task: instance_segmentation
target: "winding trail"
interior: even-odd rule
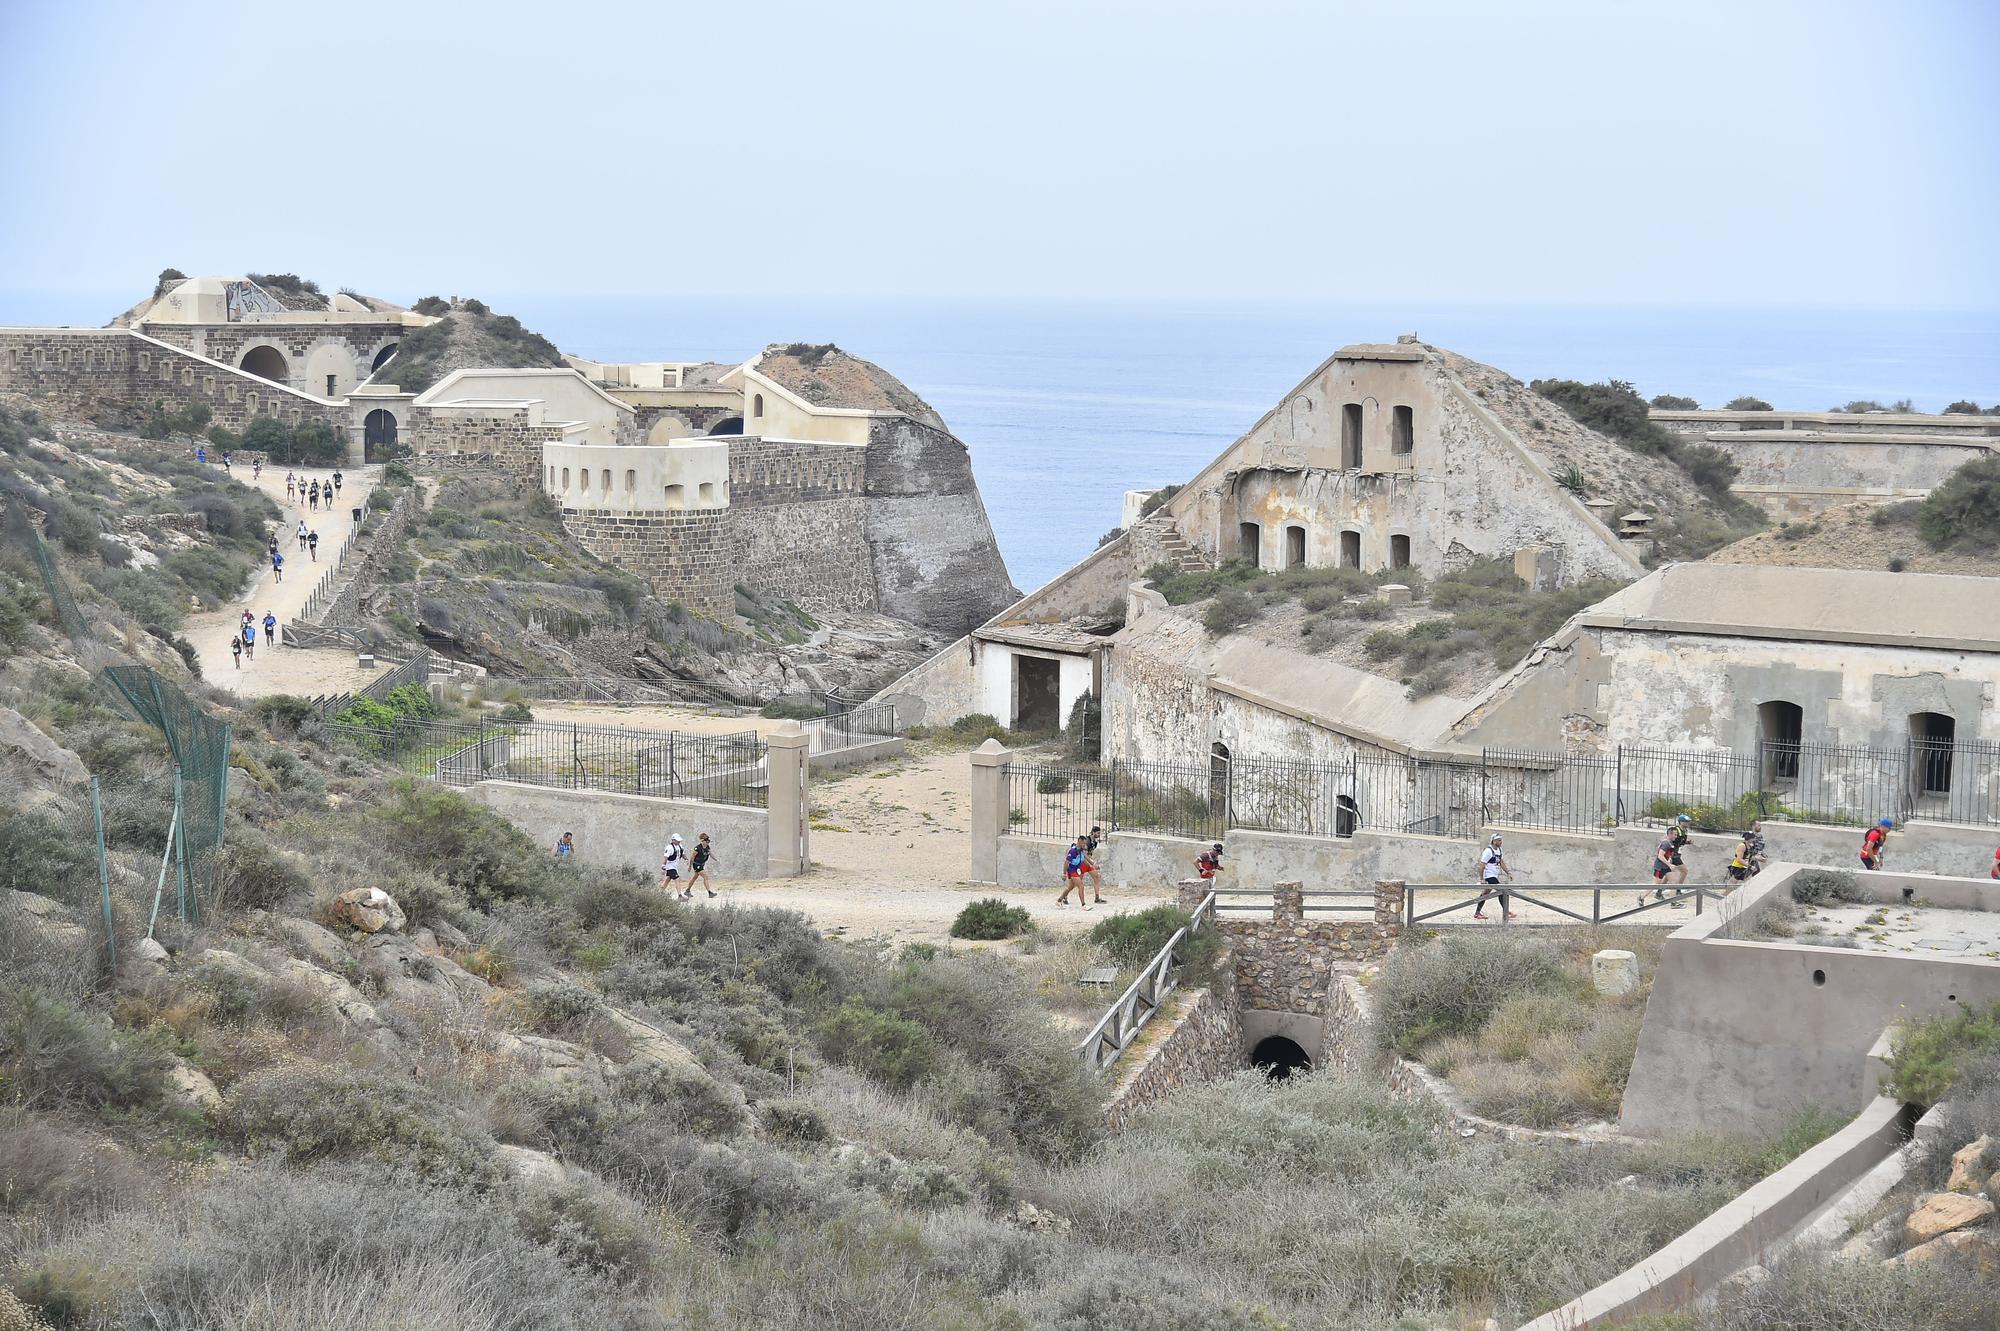
[[[279,547],[285,557],[283,581],[276,580],[267,561],[237,599],[219,610],[190,617],[183,632],[196,649],[205,681],[246,696],[280,693],[319,694],[365,682],[357,673],[353,653],[331,650],[305,651],[266,644],[263,618],[273,613],[281,626],[298,613],[326,571],[352,537],[351,508],[364,507],[382,472],[379,464],[342,469],[342,489],[333,509],[308,510],[302,498],[286,503],[284,466],[266,465],[260,479],[252,480],[247,466],[234,468],[232,478],[269,496],[282,510]],[[252,611],[257,627],[256,653],[238,666],[229,647],[245,609]],[[295,534],[300,520],[321,536],[316,559],[299,549]],[[333,468],[297,469],[294,474],[300,480],[329,483]]]

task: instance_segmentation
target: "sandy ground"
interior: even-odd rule
[[[339,689],[351,689],[368,680],[359,676],[352,654],[325,651],[303,652],[265,644],[263,618],[268,611],[282,624],[297,613],[350,537],[349,509],[364,505],[380,474],[380,466],[343,468],[343,487],[334,510],[308,511],[300,501],[285,502],[285,467],[266,465],[260,479],[252,481],[248,467],[235,467],[234,478],[271,496],[286,516],[281,520],[280,549],[285,556],[284,581],[276,581],[267,562],[234,604],[190,618],[183,633],[197,648],[205,681],[248,697],[280,692],[311,696]],[[244,609],[251,610],[258,625],[256,654],[238,666],[229,647]],[[300,519],[320,535],[317,561],[299,550],[292,536]],[[298,478],[327,482],[332,470],[297,470]],[[337,656],[345,660],[345,672],[336,671],[329,661]]]
[[[1866,501],[1829,507],[1820,514],[1770,528],[1728,546],[1709,556],[1709,562],[1879,570],[1886,570],[1893,558],[1908,572],[1981,576],[2000,576],[2000,559],[1953,551],[1935,551],[1919,538],[1913,522],[1898,522],[1878,527],[1871,518],[1880,506]]]

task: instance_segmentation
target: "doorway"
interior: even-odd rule
[[[1254,567],[1261,567],[1261,528],[1256,522],[1244,522],[1239,524],[1239,554],[1241,559]]]
[[[1360,569],[1362,556],[1362,544],[1360,531],[1343,531],[1340,536],[1340,567]]]
[[[1342,407],[1341,422],[1340,467],[1344,470],[1358,470],[1362,464],[1363,410],[1361,403],[1347,403]]]
[[[1401,569],[1409,567],[1411,542],[1408,535],[1392,535],[1390,539],[1390,568]]]
[[[364,460],[369,463],[391,460],[395,457],[398,432],[396,417],[388,409],[378,408],[369,412],[364,419]]]
[[[1911,752],[1911,792],[1912,797],[1945,796],[1951,794],[1955,749],[1955,719],[1949,715],[1931,712],[1920,712],[1909,716],[1908,723]]]
[[[1788,701],[1774,700],[1759,704],[1758,713],[1761,783],[1767,786],[1779,782],[1792,782],[1798,779],[1803,726],[1803,708]]]
[[[1054,732],[1060,728],[1060,662],[1054,659],[1016,654],[1012,657],[1014,664],[1014,728],[1026,732]]]
[[[1290,525],[1285,528],[1286,549],[1285,568],[1303,567],[1306,562],[1306,529],[1300,525]]]

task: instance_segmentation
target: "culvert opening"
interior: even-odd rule
[[[1273,1080],[1282,1080],[1296,1072],[1308,1071],[1312,1066],[1310,1058],[1302,1047],[1290,1038],[1272,1035],[1260,1041],[1252,1051],[1251,1062]]]

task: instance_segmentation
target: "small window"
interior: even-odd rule
[[[138,369],[142,372],[150,371],[151,365],[151,359],[150,352],[142,351],[138,353]]]
[[[713,482],[702,482],[699,486],[698,494],[701,505],[712,505],[714,501],[714,494],[715,488]]]
[[[1396,569],[1408,568],[1410,564],[1410,537],[1406,535],[1391,535],[1390,540],[1390,567]]]
[[[1306,561],[1306,529],[1301,525],[1291,525],[1286,527],[1286,568],[1304,567]]]
[[[1342,407],[1341,424],[1340,465],[1343,470],[1358,470],[1362,464],[1363,410],[1361,403],[1347,403]]]
[[[1362,544],[1360,531],[1343,531],[1340,538],[1340,567],[1360,569],[1362,557]]]
[[[568,491],[571,486],[571,470],[566,467],[561,470],[561,486],[564,491]]]
[[[601,491],[608,495],[612,489],[612,474],[610,468],[603,468],[600,473]]]
[[[554,488],[556,476],[555,469],[552,465],[545,467],[546,474],[545,487]]]
[[[325,376],[326,384],[325,396],[331,397],[335,395],[335,389],[337,376],[334,374],[328,374]]]
[[[37,347],[35,350],[34,357],[36,370],[42,370],[46,368],[46,349]]]
[[[591,489],[591,471],[587,467],[580,470],[580,487],[582,491],[587,492]]]
[[[1392,428],[1391,443],[1392,453],[1399,455],[1407,455],[1413,453],[1414,439],[1413,408],[1399,404],[1392,409]]]
[[[257,414],[259,402],[258,394],[254,391],[245,393],[244,399],[246,412],[252,415]]]
[[[671,510],[677,510],[685,507],[685,489],[683,484],[670,484],[665,487],[665,503],[667,508]]]
[[[626,469],[624,475],[624,489],[629,494],[636,490],[636,471],[632,469]]]
[[[20,348],[13,348],[10,352],[12,367],[17,370],[21,367],[22,353]]]
[[[753,417],[761,419],[764,414],[764,402],[761,393],[753,395]]]
[[[1253,567],[1260,566],[1261,550],[1261,530],[1259,524],[1252,522],[1244,522],[1239,525],[1239,552],[1242,559]]]
[[[192,366],[182,366],[182,382],[184,386],[192,386],[194,379],[194,371]]]

